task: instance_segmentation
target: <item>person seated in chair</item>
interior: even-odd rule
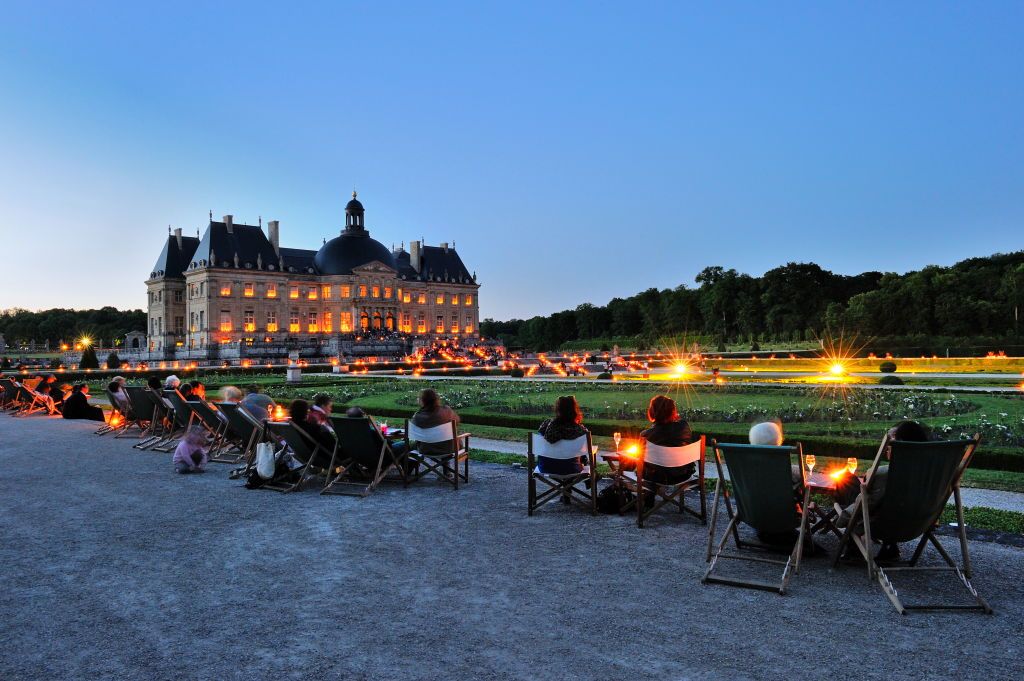
[[[63,418],[68,419],[87,419],[101,422],[105,421],[102,409],[88,404],[88,386],[85,384],[78,384],[73,387],[70,395],[65,401],[62,413]]]
[[[313,404],[309,411],[308,416],[309,420],[312,421],[325,428],[333,434],[334,431],[329,418],[333,408],[333,401],[330,395],[326,393],[317,393],[313,399]]]
[[[239,404],[250,414],[260,422],[267,421],[275,406],[273,399],[266,395],[261,393],[258,384],[251,384],[246,387],[246,394]]]
[[[294,399],[290,406],[290,420],[292,424],[303,432],[328,452],[332,452],[335,445],[335,439],[331,431],[317,421],[310,413],[310,405],[306,400]]]
[[[113,397],[115,403],[111,405],[123,414],[128,414],[130,405],[128,395],[123,389],[122,383],[115,381],[110,382],[107,389]]]
[[[666,447],[680,447],[690,443],[694,439],[688,422],[680,417],[675,401],[663,394],[651,398],[647,412],[647,418],[653,425],[639,434],[650,444]],[[643,476],[645,482],[669,485],[685,482],[692,477],[696,469],[696,465],[692,463],[677,467],[667,467],[651,463],[644,463]]]
[[[167,390],[177,389],[181,384],[181,380],[175,375],[170,375],[166,377],[163,387],[166,391]]]
[[[206,401],[206,394],[205,385],[197,380],[193,380],[188,383],[188,389],[189,393],[186,399]]]
[[[917,421],[905,420],[888,430],[883,438],[883,442],[890,440],[921,442],[926,442],[934,439],[933,435],[929,429]],[[869,513],[873,511],[884,496],[889,468],[888,464],[879,466],[872,476],[867,493],[867,502]],[[900,552],[898,542],[883,543],[876,557],[880,561],[894,562],[900,560]],[[855,497],[853,502],[849,503],[840,515],[838,526],[843,527],[848,525],[856,504]],[[887,446],[884,452],[884,456],[887,461],[891,456],[891,446]]]
[[[457,429],[459,418],[455,411],[446,405],[442,404],[439,395],[435,390],[428,388],[420,392],[419,399],[420,409],[411,417],[411,422],[419,428],[428,429],[448,423],[454,423]],[[432,443],[417,443],[416,448],[421,454],[440,454],[451,453],[454,448],[450,439],[442,442]]]
[[[756,424],[749,429],[749,440],[751,445],[776,447],[782,446],[784,439],[781,421],[768,421]],[[790,532],[778,533],[766,533],[758,532],[758,538],[766,544],[791,546],[798,533],[794,530]],[[804,490],[802,472],[799,465],[791,465],[791,477],[793,484],[794,498],[797,503],[802,503]]]
[[[538,428],[538,431],[548,443],[554,444],[562,440],[574,440],[587,434],[588,430],[582,425],[583,415],[574,396],[562,396],[557,398],[554,407],[554,416],[543,421]],[[582,472],[589,461],[588,455],[569,459],[555,459],[542,456],[538,456],[538,465],[542,473],[553,475],[569,475]]]
[[[160,394],[164,386],[163,385],[158,377],[154,376],[150,376],[147,380],[147,386],[150,390]]]
[[[51,385],[44,380],[40,382],[32,392],[45,403],[48,414],[53,415],[58,413],[53,399],[50,394],[51,390]]]

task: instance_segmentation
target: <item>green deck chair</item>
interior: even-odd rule
[[[170,452],[174,450],[191,425],[193,418],[193,412],[191,407],[179,390],[175,389],[164,389],[163,396],[172,409],[169,415],[171,427],[165,438],[153,447],[154,451]]]
[[[247,470],[255,451],[255,447],[262,437],[262,424],[237,403],[227,402],[215,402],[215,406],[227,419],[227,424],[223,433],[223,437],[229,449],[234,449],[235,453],[221,451],[217,456],[216,460],[227,463],[240,464],[245,462]]]
[[[908,610],[978,610],[990,614],[993,610],[970,583],[971,567],[960,490],[960,481],[980,441],[980,434],[968,440],[917,442],[889,440],[883,442],[861,487],[849,524],[836,555],[835,564],[851,540],[866,561],[869,579],[877,581],[898,612],[905,615]],[[890,572],[952,572],[975,600],[974,604],[904,604],[889,577]],[[958,566],[933,534],[951,494],[955,501],[962,566]],[[915,541],[917,545],[908,565],[882,568],[872,556],[873,541],[897,543]],[[917,566],[927,543],[932,543],[946,566]],[[879,475],[880,465],[887,450],[890,455],[882,493],[869,509],[869,502],[883,476]]]
[[[795,454],[802,460],[801,446],[761,446],[737,444],[719,444],[714,442],[718,478],[708,537],[707,559],[709,566],[701,583],[715,583],[773,591],[785,594],[791,574],[798,573],[808,522],[807,508],[811,489],[803,484],[803,502],[799,505],[794,497],[791,457]],[[798,538],[786,561],[739,553],[744,549],[767,549],[766,545],[741,539],[737,530],[740,522],[762,533],[784,533],[799,529]],[[742,560],[783,566],[781,579],[778,583],[759,580],[749,580],[715,574],[715,570],[720,560]],[[714,535],[717,522],[719,501],[723,497],[730,522],[716,545]],[[728,470],[736,507],[734,512],[725,481],[725,466]],[[725,553],[725,544],[732,533],[737,549],[736,553]]]
[[[301,468],[290,472],[295,479],[291,481],[279,479],[279,476],[265,482],[261,488],[270,489],[282,492],[296,491],[303,483],[308,474],[312,473],[327,479],[332,466],[336,447],[329,451],[304,431],[288,421],[282,422],[267,422],[264,429],[265,436],[272,436],[287,444],[296,460],[302,464]]]
[[[321,494],[365,497],[372,493],[381,482],[389,479],[402,482],[405,487],[409,482],[405,467],[406,456],[396,454],[371,416],[356,417],[330,416],[331,422],[336,434],[338,444],[329,479]],[[393,472],[398,475],[388,477]]]
[[[138,431],[136,436],[140,438],[146,437],[149,429],[153,413],[153,404],[144,393],[145,388],[138,386],[127,386],[123,388],[129,404],[128,414],[124,414],[125,423],[115,437],[124,437],[130,434],[130,429],[134,427]]]
[[[217,409],[205,400],[192,398],[188,403],[193,412],[194,421],[199,422],[213,437],[210,447],[210,461],[225,463],[237,463],[237,456],[226,457],[221,454],[226,447],[232,448],[225,436],[228,426],[227,421],[219,416]]]
[[[174,430],[173,413],[173,408],[169,401],[163,396],[162,392],[147,387],[142,389],[142,393],[149,401],[152,406],[152,416],[147,437],[132,446],[136,449],[143,450],[152,449],[164,442]]]

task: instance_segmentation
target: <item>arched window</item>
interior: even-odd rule
[[[385,320],[385,326],[388,331],[394,330],[394,318],[392,313],[388,313]]]
[[[360,314],[360,325],[361,329],[366,330],[369,328],[369,319],[367,314],[365,311]]]
[[[375,312],[373,316],[373,329],[377,330],[381,329],[381,320],[382,322],[381,316],[379,312]]]

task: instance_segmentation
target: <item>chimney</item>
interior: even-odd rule
[[[441,241],[440,246],[445,253],[447,253],[448,249],[448,243],[446,242],[442,242]]]
[[[174,228],[174,235],[176,239],[178,248],[180,250],[182,250],[183,246],[182,228]]]
[[[279,220],[270,220],[268,223],[268,237],[276,253],[280,256],[279,233]]]
[[[223,221],[229,234],[233,234],[233,217],[234,216],[230,215],[223,216]]]
[[[410,241],[410,261],[411,265],[416,272],[419,273],[421,268],[421,260],[422,256],[421,249],[421,241]]]

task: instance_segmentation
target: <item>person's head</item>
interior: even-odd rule
[[[751,445],[766,446],[781,446],[784,440],[781,423],[774,421],[769,421],[756,424],[752,426],[749,432],[749,440]]]
[[[314,405],[329,414],[331,410],[333,403],[332,397],[327,393],[318,393],[314,396],[313,401]]]
[[[352,406],[346,410],[346,416],[352,418],[360,418],[365,416],[365,413],[363,409],[357,406]]]
[[[931,439],[931,435],[928,429],[919,422],[905,419],[889,430],[889,437],[894,440],[905,441],[924,442]]]
[[[164,384],[164,388],[168,390],[178,388],[181,384],[181,380],[175,375],[170,375],[165,378]]]
[[[225,386],[221,388],[220,393],[221,400],[225,402],[236,403],[242,399],[242,394],[241,390],[234,386]]]
[[[206,434],[203,428],[197,426],[188,431],[184,438],[186,443],[194,447],[201,447],[207,444]]]
[[[84,383],[80,385],[80,392],[85,395],[89,395],[90,389],[89,390],[89,385],[85,383]]]
[[[191,394],[201,397],[205,397],[205,385],[198,380],[193,380],[188,383],[191,389]]]
[[[245,389],[246,394],[257,394],[261,391],[257,384],[248,384]]]
[[[423,390],[422,390],[419,396],[419,403],[422,409],[426,411],[435,411],[440,405],[440,398],[437,392],[434,389],[428,388]]]
[[[155,376],[150,376],[147,381],[147,386],[152,390],[156,391],[160,391],[163,386],[159,378]]]
[[[187,398],[192,395],[193,390],[191,385],[187,383],[180,383],[177,388],[179,392],[183,397]]]
[[[120,391],[122,386],[120,382],[115,381],[111,381],[108,385],[107,389],[112,393],[116,393]]]
[[[44,394],[49,394],[51,387],[47,382],[42,382],[35,389],[37,393]]]
[[[680,417],[674,400],[664,395],[657,395],[650,400],[649,406],[647,412],[647,417],[650,422],[657,424],[663,424],[678,421]]]
[[[81,393],[83,390],[83,384],[75,384],[72,388],[72,393]]]
[[[560,422],[568,424],[572,423],[577,424],[582,424],[583,417],[578,404],[574,396],[562,396],[557,398],[554,408],[555,419]]]
[[[126,385],[127,381],[125,377],[121,376],[115,376],[112,380],[113,383],[116,383],[122,386]]]
[[[307,418],[309,410],[309,403],[302,399],[296,399],[292,401],[289,409],[289,413],[292,421],[300,423],[305,422]]]
[[[49,374],[46,378],[45,382],[49,384],[54,384],[57,382],[57,378],[53,374]]]

